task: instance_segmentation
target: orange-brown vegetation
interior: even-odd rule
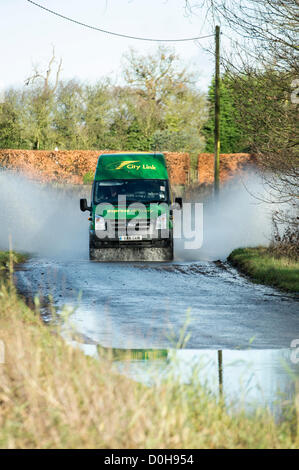
[[[53,181],[64,182],[75,184],[82,184],[84,175],[89,172],[94,172],[97,164],[98,156],[102,153],[113,153],[113,151],[101,150],[97,151],[81,150],[54,151],[22,150],[1,149],[0,152],[0,166],[10,169],[20,171],[30,178],[33,178],[43,182]],[[190,158],[188,153],[165,152],[170,178],[173,184],[187,184],[190,166]]]
[[[221,182],[224,182],[236,175],[244,171],[256,163],[256,159],[253,155],[245,153],[233,153],[231,154],[220,154],[220,178]],[[210,153],[202,153],[198,155],[198,180],[199,184],[212,184],[214,179],[214,154]]]
[[[113,151],[102,150],[70,150],[52,151],[40,150],[0,149],[0,167],[20,171],[30,178],[36,179],[42,182],[62,182],[76,184],[82,184],[84,175],[95,170],[98,158],[101,153],[113,153]],[[171,152],[164,152],[166,159],[169,173],[172,184],[188,184],[190,171],[190,155],[187,153]],[[220,154],[220,178],[222,182],[227,180],[255,163],[255,159],[252,155],[244,153],[238,153],[234,154]],[[207,185],[212,184],[214,176],[214,158],[213,154],[207,153],[202,153],[198,155],[198,183]]]

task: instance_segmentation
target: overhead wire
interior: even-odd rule
[[[100,28],[96,26],[91,25],[67,16],[50,9],[38,3],[31,0],[26,0],[26,1],[39,8],[58,17],[73,23],[84,27],[93,30],[110,35],[124,38],[142,41],[159,42],[183,42],[200,40],[214,36],[214,34],[211,34],[203,36],[196,37],[182,38],[156,38],[140,37],[111,31]]]

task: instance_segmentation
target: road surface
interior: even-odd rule
[[[187,341],[184,346],[193,349],[272,349],[289,348],[292,340],[299,337],[299,302],[294,295],[285,294],[271,288],[254,284],[238,274],[228,263],[207,261],[160,263],[137,263],[127,264],[91,262],[83,256],[78,259],[33,258],[16,273],[18,287],[26,295],[38,294],[46,300],[50,294],[55,305],[60,312],[64,305],[73,310],[71,322],[86,341],[106,347],[125,348],[164,348],[177,346],[183,336]]]

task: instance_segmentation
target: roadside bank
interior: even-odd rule
[[[299,448],[299,437],[295,419],[296,410],[290,408],[290,419],[277,425],[269,411],[257,410],[248,416],[242,411],[232,414],[223,405],[222,401],[216,398],[197,382],[195,376],[189,384],[178,383],[171,377],[159,384],[148,387],[119,374],[108,357],[99,361],[86,355],[80,350],[69,345],[60,337],[58,328],[51,325],[45,326],[39,317],[38,304],[34,310],[29,309],[17,295],[14,285],[10,283],[6,267],[6,280],[0,281],[0,322],[1,340],[5,347],[5,356],[0,368],[0,447],[5,448],[198,448]],[[1,253],[5,267],[10,255]]]
[[[284,256],[276,257],[273,256],[269,248],[261,247],[256,247],[252,248],[241,248],[233,250],[227,260],[242,273],[249,277],[254,282],[271,286],[288,292],[299,293],[299,262],[291,259]]]

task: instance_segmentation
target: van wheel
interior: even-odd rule
[[[89,259],[93,261],[96,260],[95,249],[90,246],[89,249]]]
[[[172,239],[171,246],[172,260],[174,259],[174,243]]]

